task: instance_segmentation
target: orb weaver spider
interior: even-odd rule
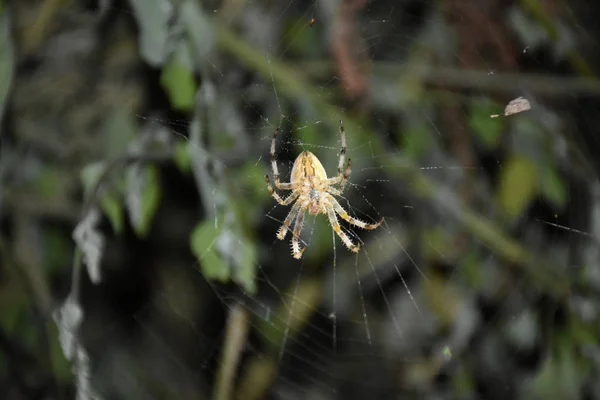
[[[267,173],[266,178],[267,189],[272,197],[281,205],[286,206],[295,202],[278,231],[277,238],[283,240],[291,226],[294,222],[291,242],[292,256],[299,260],[307,247],[300,249],[300,234],[303,227],[305,211],[312,215],[323,214],[327,216],[330,224],[335,232],[349,250],[356,253],[360,250],[360,244],[354,244],[340,226],[337,215],[349,223],[363,229],[374,230],[382,224],[383,218],[375,224],[369,224],[349,215],[334,197],[341,195],[351,173],[351,160],[348,159],[345,169],[346,142],[343,124],[340,119],[341,148],[336,177],[328,178],[325,170],[319,159],[311,151],[303,151],[296,159],[293,164],[290,181],[285,183],[280,182],[275,150],[279,127],[274,131],[270,149],[270,160],[275,188],[292,192],[284,200],[275,190]]]

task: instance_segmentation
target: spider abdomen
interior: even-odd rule
[[[310,178],[316,178],[316,180],[326,180],[327,176],[326,172],[322,164],[312,152],[308,151],[304,151],[295,160],[292,168],[290,180],[293,183],[303,182]]]

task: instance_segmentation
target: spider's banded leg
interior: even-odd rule
[[[360,249],[360,245],[352,243],[352,242],[346,233],[342,231],[341,227],[337,219],[334,209],[331,205],[325,206],[330,224],[335,232],[345,245],[348,249],[354,252],[358,252]]]
[[[342,147],[341,147],[339,160],[338,167],[338,175],[340,178],[343,174],[343,170],[347,148],[345,134],[345,132],[342,120],[340,120],[340,127],[339,127],[341,139]]]
[[[351,224],[367,230],[373,230],[377,228],[382,224],[384,220],[383,218],[378,222],[374,224],[369,224],[360,220],[350,216],[333,196],[329,195],[325,197],[331,204],[334,210],[340,217],[346,221]]]
[[[344,173],[332,178],[328,178],[326,182],[328,186],[329,185],[333,185],[338,184],[340,185],[340,190],[343,190],[347,182],[352,171],[351,166],[351,159],[348,159],[346,168],[344,172]]]
[[[343,190],[349,178],[352,171],[351,164],[351,159],[349,158],[347,162],[347,165],[343,175],[339,184],[340,184],[340,189]]]
[[[341,190],[332,186],[328,186],[326,189],[327,192],[335,196],[342,196],[342,194],[343,194]]]
[[[340,132],[342,144],[338,165],[338,173],[336,177],[330,178],[326,180],[328,185],[336,184],[340,184],[342,189],[343,189],[351,173],[351,161],[349,158],[346,164],[346,168],[344,170],[344,164],[345,164],[347,148],[345,135],[345,131],[343,125],[343,123],[340,119]]]
[[[290,204],[294,201],[297,196],[297,195],[293,193],[285,199],[282,199],[279,194],[275,191],[271,183],[270,179],[268,175],[265,175],[265,178],[269,194],[280,204],[285,206]]]
[[[273,178],[275,187],[281,190],[292,190],[292,186],[291,183],[281,183],[280,181],[279,174],[276,157],[276,140],[279,132],[279,128],[276,128],[274,131],[272,140],[270,148],[270,161],[273,174]]]
[[[298,214],[295,221],[292,240],[292,254],[294,258],[299,259],[303,256],[302,255],[306,248],[300,249],[300,234],[302,230],[303,226],[304,216],[304,211],[301,210]]]
[[[301,202],[296,202],[286,217],[283,223],[279,229],[276,237],[280,240],[284,239],[289,229],[301,206]],[[298,194],[294,194],[289,197],[295,196],[297,198]]]

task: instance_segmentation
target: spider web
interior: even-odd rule
[[[267,193],[266,186],[240,186],[230,183],[209,189],[240,200],[240,206],[263,210],[248,217],[260,236],[255,267],[258,292],[254,295],[204,278],[198,263],[179,261],[183,269],[156,286],[150,300],[130,312],[139,332],[130,336],[111,334],[114,324],[94,333],[92,343],[109,343],[107,355],[97,361],[97,373],[107,392],[141,397],[158,395],[149,383],[159,375],[167,393],[211,395],[220,380],[236,386],[230,390],[247,398],[395,398],[399,395],[438,398],[501,398],[526,394],[535,397],[547,371],[549,349],[535,318],[545,318],[564,288],[556,280],[573,261],[568,249],[578,249],[580,265],[592,264],[598,252],[597,204],[589,207],[592,225],[575,228],[571,208],[582,200],[572,193],[562,208],[547,201],[562,194],[560,187],[529,207],[508,206],[518,210],[512,219],[502,217],[493,189],[504,167],[516,164],[517,175],[530,172],[522,158],[511,159],[515,149],[525,149],[527,157],[543,157],[542,152],[527,153],[542,142],[570,183],[580,176],[567,158],[562,132],[553,126],[558,116],[537,99],[535,83],[516,83],[506,93],[525,96],[533,105],[530,112],[494,119],[504,108],[487,94],[503,85],[502,74],[481,54],[474,60],[457,60],[462,56],[442,39],[448,27],[432,4],[410,7],[367,4],[355,18],[361,43],[355,56],[376,64],[383,71],[370,79],[375,110],[371,122],[342,106],[326,118],[309,105],[295,103],[277,77],[280,59],[293,63],[303,49],[299,44],[307,34],[324,41],[329,11],[325,3],[289,1],[262,14],[249,7],[242,24],[255,34],[247,39],[263,50],[268,76],[253,76],[241,95],[242,117],[222,112],[216,125],[234,131],[241,127],[249,150],[222,162],[224,182],[239,174],[252,181],[271,173],[267,155],[274,128],[281,128],[276,150],[282,183],[288,181],[293,160],[303,149],[315,153],[330,176],[335,176],[339,149],[338,119],[345,121],[348,153],[354,168],[340,202],[349,215],[371,223],[385,217],[385,223],[374,231],[354,230],[341,220],[342,229],[362,248],[358,254],[350,253],[331,229],[325,216],[306,217],[301,242],[307,248],[301,261],[292,259],[288,235],[283,243],[274,237],[289,210],[270,199],[251,205]],[[360,89],[360,74],[351,69],[320,73],[318,63],[303,65],[320,80],[313,93],[316,98],[329,100]],[[469,78],[469,85],[455,71],[439,68],[422,79],[451,88],[418,98],[412,93],[427,89],[411,83],[423,78],[421,68],[433,58],[442,64],[456,62],[488,65],[485,73]],[[188,141],[189,122],[149,115],[137,116],[141,124],[159,123],[177,141]],[[227,93],[231,70],[212,64],[217,93]],[[504,149],[489,144],[504,141],[488,132],[500,120],[512,137]],[[480,133],[471,150],[467,135],[447,123],[459,120]],[[389,69],[402,65],[401,86],[389,87]],[[277,35],[269,30],[290,20],[288,33]],[[470,97],[452,94],[452,88],[469,86]],[[405,63],[411,51],[424,53],[414,65]],[[523,42],[519,54],[533,51],[536,43]],[[120,363],[141,368],[141,372],[113,367]],[[580,298],[573,311],[575,315],[589,299]],[[505,191],[525,190],[508,182]],[[539,186],[546,177],[535,176],[532,181]],[[548,252],[548,245],[554,249],[549,258],[537,257]],[[216,201],[202,208],[213,211],[218,205]],[[225,221],[213,215],[215,227]],[[231,248],[247,246],[234,240]],[[538,135],[550,135],[553,145]],[[596,182],[590,193],[598,195]],[[540,298],[551,305],[539,306]]]

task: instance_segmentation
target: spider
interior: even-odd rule
[[[300,248],[300,234],[303,226],[305,211],[312,215],[326,214],[333,229],[348,249],[355,253],[360,250],[360,244],[354,244],[340,226],[336,214],[349,223],[364,229],[373,230],[381,225],[383,218],[377,223],[369,224],[350,216],[333,196],[341,196],[351,172],[351,162],[349,158],[344,170],[346,147],[345,133],[342,121],[340,121],[340,132],[342,144],[336,177],[327,178],[326,172],[322,164],[316,156],[309,151],[302,152],[294,162],[289,183],[280,182],[275,150],[279,128],[275,129],[270,148],[270,159],[275,187],[280,190],[288,190],[292,193],[284,199],[275,191],[268,174],[266,176],[267,189],[272,197],[280,204],[286,206],[295,202],[278,231],[277,238],[283,240],[294,221],[291,244],[293,258],[300,259],[306,248]]]

